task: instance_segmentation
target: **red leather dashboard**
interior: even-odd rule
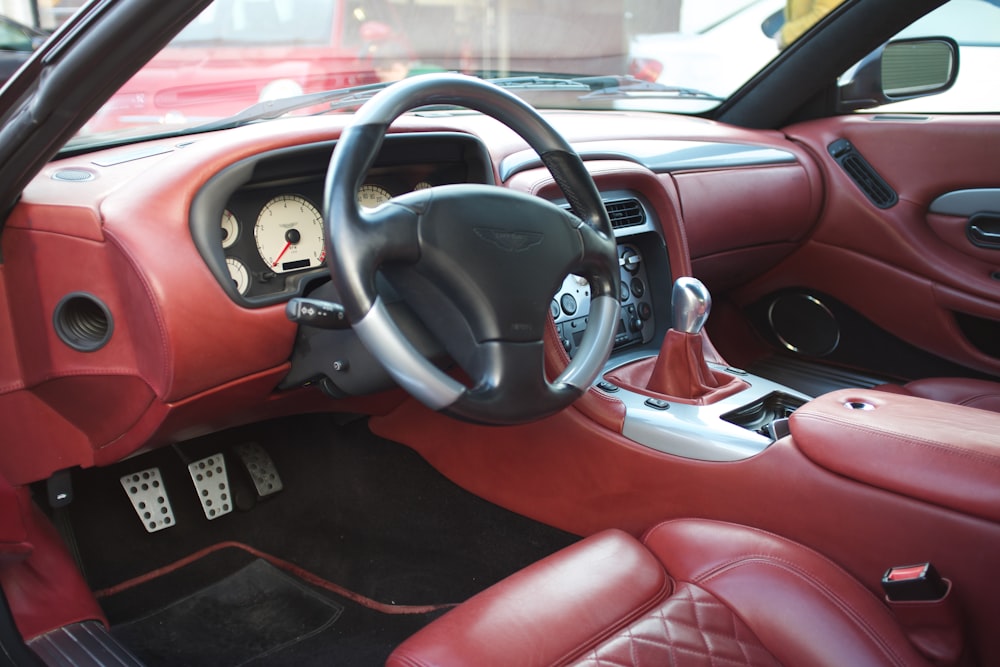
[[[107,150],[54,162],[27,189],[4,229],[1,304],[5,311],[0,338],[0,420],[13,425],[7,437],[17,444],[0,452],[0,470],[14,485],[43,479],[59,468],[111,463],[138,449],[275,414],[314,410],[384,411],[400,400],[397,393],[334,401],[314,389],[274,392],[287,369],[296,329],[285,317],[282,305],[242,308],[221,289],[192,240],[188,219],[194,197],[215,174],[241,159],[274,149],[337,139],[343,122],[335,117],[272,123],[190,138]],[[635,190],[651,202],[661,225],[674,274],[689,273],[687,233],[695,256],[711,272],[713,257],[738,262],[740,273],[763,271],[776,254],[784,254],[809,232],[822,197],[815,165],[804,150],[777,134],[740,130],[700,120],[657,116],[559,112],[549,118],[570,140],[580,145],[601,141],[699,141],[777,149],[791,158],[781,165],[694,168],[677,174],[656,173],[628,159],[591,161],[600,188]],[[109,311],[114,327],[107,345],[83,353],[66,345],[53,331],[53,313],[62,298],[79,292],[97,297]],[[462,132],[481,139],[496,166],[502,158],[526,147],[511,132],[493,120],[473,115],[433,118],[407,117],[393,127],[398,132]],[[543,193],[552,191],[546,175],[530,169],[514,175],[508,186]],[[90,175],[89,180],[60,181],[56,173],[70,170]],[[794,193],[786,198],[768,195],[771,187]],[[728,225],[726,235],[713,231],[721,223]]]

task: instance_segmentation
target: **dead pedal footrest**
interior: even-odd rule
[[[176,523],[173,511],[159,468],[155,467],[120,477],[120,481],[143,525],[147,532],[151,533],[171,527]]]
[[[224,457],[221,452],[188,464],[188,469],[206,516],[210,521],[232,512],[233,506],[229,481]]]
[[[283,489],[283,483],[273,461],[265,449],[257,443],[246,443],[233,447],[250,476],[258,495],[263,498],[277,493]]]

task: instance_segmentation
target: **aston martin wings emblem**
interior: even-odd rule
[[[507,252],[515,253],[524,251],[541,243],[544,238],[544,234],[536,232],[520,231],[515,231],[493,228],[484,228],[478,227],[473,229],[478,237]]]

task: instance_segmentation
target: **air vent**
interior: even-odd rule
[[[831,155],[852,179],[872,203],[879,208],[886,209],[891,207],[897,203],[898,197],[894,190],[888,185],[847,139],[840,139],[829,145],[828,150]]]
[[[72,349],[83,352],[93,352],[103,347],[110,339],[113,332],[113,321],[110,311],[102,301],[93,295],[81,292],[75,292],[67,295],[60,300],[55,309],[53,317],[53,324],[59,338]]]
[[[646,221],[645,212],[640,202],[635,199],[625,199],[605,202],[605,206],[608,212],[613,228],[617,229],[627,227],[643,225]]]

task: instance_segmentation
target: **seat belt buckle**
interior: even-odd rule
[[[888,600],[895,602],[930,601],[940,600],[947,594],[949,587],[948,582],[942,578],[930,562],[912,565],[891,567],[884,574],[881,581],[882,587]]]

